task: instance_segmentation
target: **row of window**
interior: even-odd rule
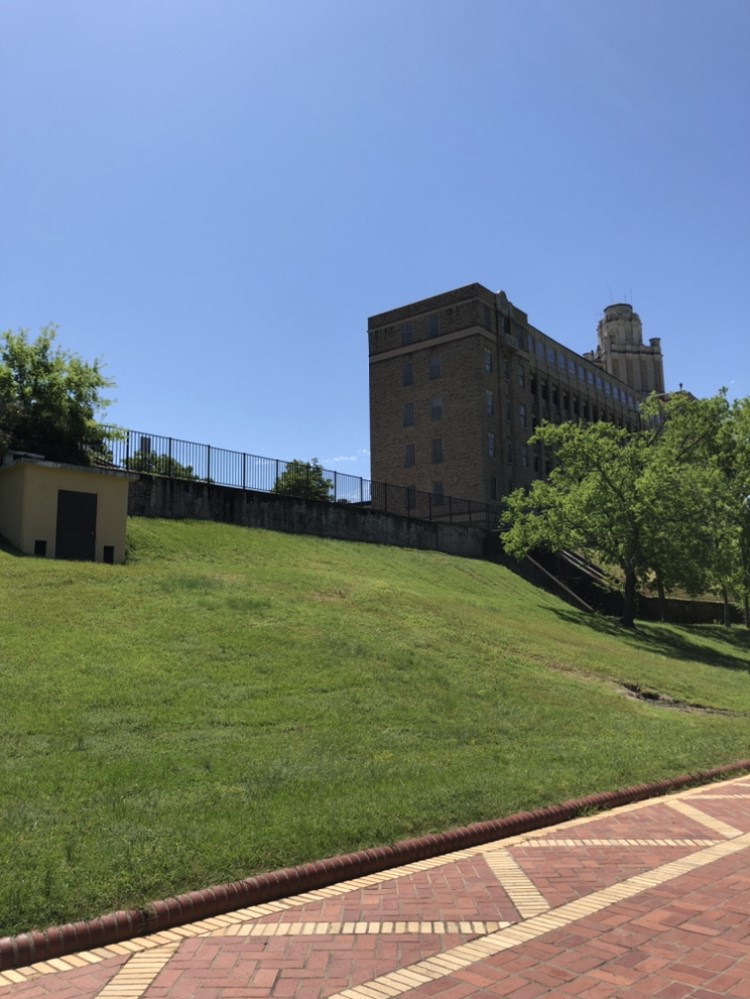
[[[443,414],[442,409],[442,397],[432,397],[430,407],[430,417],[433,422],[441,419]],[[408,402],[404,405],[403,412],[403,426],[411,426],[415,424],[415,406],[414,402]]]
[[[442,438],[433,438],[431,445],[431,463],[439,463],[443,461],[443,445]],[[416,445],[412,443],[406,443],[404,453],[404,467],[414,467],[416,463]],[[487,455],[493,459],[496,455],[496,434],[490,431],[487,435]],[[523,467],[528,467],[528,445],[522,445],[522,459]],[[508,441],[507,450],[507,461],[512,464],[512,445]]]
[[[585,371],[582,365],[577,365],[578,379],[607,396],[633,410],[638,408],[633,396],[591,371]],[[429,379],[433,380],[441,377],[442,372],[440,354],[430,354],[428,364]],[[414,362],[408,361],[403,363],[402,376],[402,385],[407,386],[414,384]],[[493,355],[489,349],[484,349],[483,363],[485,372],[491,373],[493,369]],[[526,371],[520,364],[517,371],[518,386],[525,389],[526,381]],[[509,382],[511,375],[511,362],[507,357],[504,361],[504,376]],[[537,393],[537,377],[531,374],[530,389],[533,395]],[[553,386],[552,392],[554,405],[559,405],[559,390],[557,386]],[[543,400],[548,398],[547,381],[541,381],[541,393]],[[563,404],[565,408],[569,408],[568,393],[564,392]],[[574,413],[578,416],[577,400],[574,400]],[[571,360],[574,376],[576,366]]]
[[[401,324],[401,341],[403,347],[414,343],[414,330],[412,321],[406,321]],[[435,313],[427,317],[427,327],[428,337],[433,338],[437,337],[440,332],[440,321],[439,314]]]
[[[570,358],[566,360],[561,351],[556,352],[554,348],[547,347],[547,361],[554,366],[556,357],[559,370],[566,371],[569,376],[598,391],[633,410],[637,409],[637,403],[634,397],[624,389],[609,381]],[[506,380],[510,380],[511,374],[511,362],[507,358],[504,363],[504,376]],[[525,372],[523,367],[518,365],[518,383],[522,388],[525,384]],[[544,358],[544,348],[542,343],[537,341],[537,356]],[[536,381],[532,375],[532,384]]]
[[[433,354],[429,356],[428,373],[431,380],[441,377],[441,366],[440,355]],[[407,386],[414,384],[414,363],[410,361],[403,362],[402,373],[402,385]]]
[[[577,398],[573,398],[572,414],[586,421],[610,418],[615,423],[615,417],[585,402],[580,406]],[[529,412],[526,403],[520,402],[518,406],[518,416],[520,428],[527,429],[530,424],[534,430],[539,422],[536,415],[529,420]],[[415,404],[412,400],[404,404],[402,422],[404,427],[414,426],[416,422]],[[430,402],[430,418],[433,423],[443,418],[443,406],[442,397],[433,397]],[[559,409],[551,414],[546,403],[542,403],[539,413],[544,420],[553,416],[555,422],[561,422],[563,417]],[[485,389],[485,411],[488,416],[494,415],[494,394],[492,390]],[[511,398],[505,398],[505,418],[510,423],[513,419]],[[566,392],[563,398],[563,407],[570,414],[570,402]],[[556,388],[552,397],[555,405],[560,405]],[[618,425],[624,425],[621,418]]]
[[[442,438],[436,438],[432,440],[431,451],[431,459],[432,463],[440,463],[443,459],[443,447]],[[405,445],[404,456],[404,467],[414,467],[416,463],[416,447],[414,443],[409,443]]]
[[[443,414],[442,397],[432,397],[430,405],[430,418],[432,422],[442,419]],[[415,402],[409,401],[403,406],[403,426],[413,426],[415,423]],[[487,415],[494,415],[494,392],[488,388],[485,392],[485,408]],[[526,406],[521,403],[522,425],[526,427],[525,416]],[[506,400],[507,415],[510,416],[509,405],[510,407],[510,400]]]

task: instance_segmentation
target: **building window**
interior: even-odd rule
[[[511,402],[510,398],[506,398],[505,403],[505,414],[507,422],[512,420]]]
[[[589,386],[593,386],[594,382],[594,377],[592,372],[588,370],[587,375],[587,383]]]
[[[533,355],[535,350],[535,343],[533,337],[527,333],[526,338],[526,342],[527,352]]]
[[[527,428],[527,412],[525,403],[519,403],[519,411],[520,423],[523,428]]]
[[[611,389],[610,384],[609,382],[605,382],[604,387],[605,395],[609,396],[611,393]]]
[[[585,371],[583,365],[578,365],[577,374],[579,381],[584,381],[585,377]]]
[[[405,404],[403,412],[403,426],[411,426],[415,424],[414,411],[414,402],[409,402]]]
[[[404,462],[404,467],[413,467],[415,464],[415,445],[412,443],[405,445]]]
[[[436,421],[442,419],[442,401],[441,397],[433,397],[431,401],[431,417],[432,421]]]
[[[558,352],[558,368],[564,371],[566,366],[565,359],[562,353]]]
[[[439,316],[437,313],[429,316],[428,319],[428,336],[432,338],[439,336]]]
[[[495,437],[495,433],[489,432],[487,436],[487,452],[489,457],[495,457],[496,450]]]
[[[521,388],[525,388],[525,372],[523,367],[519,365],[518,370],[518,384]]]
[[[544,359],[544,346],[542,340],[536,340],[536,354],[540,359]]]
[[[602,391],[602,388],[603,384],[601,376],[597,375],[596,378],[596,387],[597,391]]]
[[[413,326],[411,322],[403,322],[401,329],[401,338],[402,346],[410,345],[413,341]]]
[[[568,374],[575,377],[576,367],[575,362],[572,360],[568,360]]]
[[[554,366],[556,360],[556,356],[554,348],[549,347],[547,350],[547,362]]]
[[[492,352],[486,348],[484,351],[484,371],[490,373],[493,369],[492,356]]]
[[[529,462],[528,445],[522,445],[521,450],[521,459],[523,468],[529,468]]]
[[[409,361],[403,364],[402,375],[402,383],[405,387],[413,384],[413,363]]]
[[[483,317],[485,329],[486,328],[491,330],[491,320],[490,309],[488,305],[484,304],[483,307]]]
[[[510,360],[506,358],[503,363],[504,379],[509,382],[511,375],[511,365]]]
[[[429,361],[429,375],[430,379],[436,379],[440,377],[441,371],[440,356],[436,354],[431,354]]]
[[[444,492],[444,486],[442,480],[433,482],[432,498],[435,505],[443,505],[445,501]]]
[[[443,461],[443,447],[441,438],[432,439],[432,463],[438,463]]]
[[[494,401],[493,394],[492,390],[485,390],[485,406],[487,415],[492,415],[494,411]]]

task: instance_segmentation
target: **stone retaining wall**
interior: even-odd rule
[[[480,559],[492,558],[500,554],[499,540],[495,534],[482,528],[423,521],[385,513],[354,504],[331,503],[232,488],[190,480],[143,475],[130,484],[128,511],[129,515],[181,519],[185,518],[217,521],[244,526],[345,540],[440,551],[448,554]]]

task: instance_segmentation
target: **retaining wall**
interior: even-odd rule
[[[385,513],[355,504],[331,503],[285,496],[264,492],[248,491],[190,480],[142,475],[130,484],[128,511],[129,515],[178,519],[186,518],[218,521],[244,526],[345,540],[440,551],[447,554],[480,559],[494,558],[501,552],[497,535],[482,528],[423,521]]]

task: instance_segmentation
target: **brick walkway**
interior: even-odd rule
[[[743,777],[492,843],[100,949],[0,974],[0,999],[95,999],[238,999],[242,997],[301,999],[385,999],[394,995],[411,999],[484,999],[501,996],[523,999],[544,995],[587,997],[657,996],[663,999],[750,997],[750,777]]]

